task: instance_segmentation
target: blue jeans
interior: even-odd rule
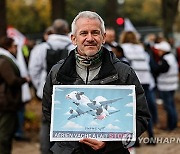
[[[20,108],[17,113],[18,119],[18,123],[17,128],[15,134],[16,137],[24,137],[24,122],[25,118],[24,120],[25,108],[25,104],[22,104]]]
[[[149,85],[145,85],[147,84],[143,85],[142,86],[144,90],[147,101],[148,106],[151,116],[151,118],[148,124],[148,129],[147,129],[149,137],[154,137],[153,126],[153,124],[157,122],[157,109],[155,101],[155,96],[154,91],[149,89]]]
[[[174,97],[175,91],[158,91],[160,92],[160,96],[162,99],[164,103],[164,107],[167,113],[167,128],[168,130],[172,130],[176,128],[177,126],[178,117],[177,116],[176,108],[174,100]]]
[[[157,124],[158,122],[158,112],[157,108],[156,101],[155,89],[151,89],[150,91],[149,89],[149,93],[148,91],[146,98],[147,96],[148,105],[152,118],[152,122],[153,124]]]

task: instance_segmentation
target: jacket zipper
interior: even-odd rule
[[[89,67],[87,67],[87,72],[86,83],[85,82],[86,86],[88,83],[89,71]]]

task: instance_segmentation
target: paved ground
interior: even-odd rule
[[[14,146],[12,154],[40,154],[39,147],[39,143],[35,142],[29,142],[31,143],[23,142],[14,142]]]
[[[27,111],[31,111],[29,113],[29,120],[28,118],[25,128],[26,126],[26,132],[27,136],[31,138],[31,142],[20,142],[14,141],[13,146],[13,150],[12,154],[40,154],[39,135],[38,133],[39,129],[41,113],[41,103],[36,100],[34,100],[28,104],[27,105]],[[175,131],[170,132],[164,131],[160,129],[155,128],[155,136],[158,143],[156,146],[151,146],[144,144],[147,142],[146,133],[143,134],[141,138],[140,138],[142,142],[139,147],[135,149],[134,153],[139,154],[178,154],[180,150],[180,124],[179,122],[178,127]],[[165,113],[162,105],[158,105],[158,109],[160,122],[159,121],[160,126],[164,127],[166,122],[166,113]],[[177,108],[179,115],[179,120],[180,118],[180,92],[179,90],[176,94],[176,102]]]

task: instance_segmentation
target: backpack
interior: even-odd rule
[[[47,65],[47,73],[49,73],[51,69],[53,66],[53,65],[58,64],[56,63],[62,59],[66,58],[68,56],[68,52],[69,52],[67,49],[67,47],[72,43],[68,43],[65,47],[64,49],[59,49],[55,50],[53,49],[51,44],[47,43],[50,47],[51,48],[47,49],[46,61]]]

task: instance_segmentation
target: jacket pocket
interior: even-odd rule
[[[76,148],[74,148],[70,146],[69,145],[67,141],[67,143],[63,142],[56,142],[52,147],[50,150],[54,153],[52,154],[72,154],[75,149]]]

